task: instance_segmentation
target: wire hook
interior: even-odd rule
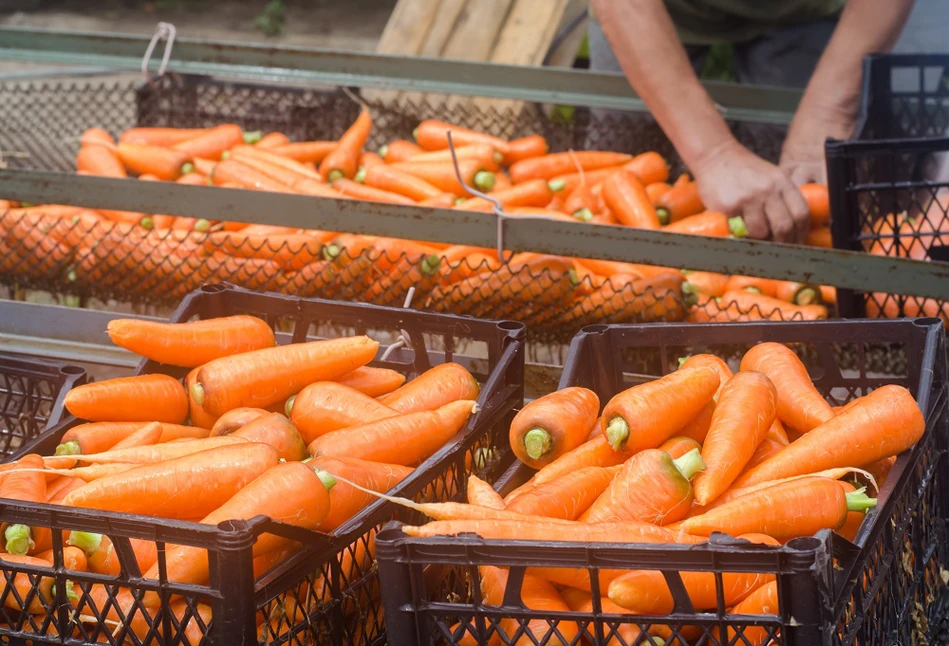
[[[164,52],[158,71],[158,78],[164,75],[169,62],[170,57],[176,34],[176,27],[171,23],[163,22],[159,22],[151,39],[143,57],[141,69],[147,81],[151,81],[151,77],[148,70],[148,66],[150,59],[159,40],[165,37],[166,41]]]

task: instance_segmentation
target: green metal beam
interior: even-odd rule
[[[118,179],[43,172],[0,170],[0,195],[15,200],[207,218],[279,225],[489,247],[497,245],[498,221],[493,214],[311,197],[300,195]],[[503,221],[504,249],[632,262],[826,284],[844,288],[949,299],[949,263],[923,262],[845,251],[735,239],[710,238],[609,226],[598,226],[532,217],[513,217]]]
[[[595,73],[561,68],[543,68],[317,49],[176,38],[168,68],[176,72],[223,75],[284,82],[387,89],[521,100],[525,101],[630,110],[645,110],[623,75]],[[138,35],[73,32],[7,27],[0,28],[0,59],[106,67],[126,71],[139,69],[150,37]],[[752,122],[789,124],[802,92],[793,89],[756,87],[710,81],[704,85],[727,118]],[[163,46],[160,42],[151,60],[152,68],[157,68]]]

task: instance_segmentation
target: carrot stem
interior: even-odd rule
[[[619,451],[629,437],[629,425],[622,417],[616,416],[609,421],[605,431],[605,435],[608,441],[614,450]]]
[[[79,548],[88,556],[94,554],[100,547],[103,535],[94,533],[82,531],[72,531],[66,541],[66,544]]]
[[[203,406],[205,399],[205,393],[203,385],[197,382],[191,385],[191,396],[194,402],[199,406]]]
[[[80,445],[77,441],[71,440],[56,447],[54,454],[56,456],[60,456],[77,455],[82,453]]]
[[[187,162],[182,165],[181,170],[181,175],[186,175],[191,173],[195,171],[195,165],[191,162]]]
[[[7,527],[4,533],[6,547],[6,551],[11,554],[23,556],[27,554],[34,544],[31,535],[31,531],[29,526],[22,524],[14,524]]]
[[[329,492],[332,488],[336,485],[337,481],[335,477],[327,471],[323,470],[316,470],[315,472],[318,477]]]
[[[492,189],[496,181],[494,173],[487,171],[478,171],[474,177],[474,182],[476,187],[483,191],[488,192]]]
[[[548,181],[548,187],[550,191],[555,193],[564,190],[566,186],[565,180],[561,179],[556,179]]]
[[[805,288],[798,292],[794,300],[795,304],[803,306],[806,305],[817,304],[821,304],[821,296],[819,290],[812,288]]]
[[[734,237],[747,237],[748,233],[747,229],[743,220],[739,215],[728,219],[728,223],[729,229]]]
[[[245,131],[243,134],[243,139],[245,144],[251,145],[257,143],[263,136],[263,132],[259,130],[257,131]]]
[[[591,221],[594,216],[592,212],[589,208],[584,207],[584,208],[578,210],[572,214],[572,217],[580,221],[587,222]]]
[[[704,470],[706,466],[699,449],[695,448],[680,457],[673,460],[676,467],[683,477],[691,481],[697,473]]]
[[[877,499],[868,497],[865,492],[867,488],[863,487],[855,491],[846,493],[845,496],[847,503],[847,511],[865,511],[877,505]]]
[[[364,183],[366,175],[367,170],[364,166],[360,166],[357,171],[353,178],[356,182],[360,183]]]
[[[537,460],[550,451],[552,447],[553,441],[549,432],[544,429],[539,427],[535,427],[525,433],[524,438],[524,443],[526,452],[532,459]]]

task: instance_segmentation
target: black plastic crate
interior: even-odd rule
[[[125,559],[121,574],[114,578],[92,574],[63,573],[61,541],[54,547],[56,591],[64,590],[67,577],[82,588],[76,614],[101,617],[121,586],[135,591],[158,590],[165,601],[160,612],[150,613],[136,605],[124,620],[142,631],[138,636],[117,632],[110,643],[206,645],[265,644],[368,644],[385,638],[377,571],[369,544],[379,528],[390,519],[413,520],[416,516],[393,504],[378,500],[328,535],[276,523],[264,517],[225,523],[217,527],[141,516],[0,501],[0,522],[18,522],[58,529],[83,530],[108,535]],[[210,285],[187,296],[171,319],[178,322],[239,314],[256,315],[274,326],[279,343],[291,343],[344,334],[368,334],[381,342],[378,358],[371,365],[398,370],[410,378],[440,363],[455,361],[465,366],[481,382],[480,409],[459,434],[389,493],[410,498],[445,501],[463,494],[469,473],[477,473],[493,481],[513,460],[506,442],[508,425],[523,399],[523,324],[504,321],[488,321],[384,307],[257,293],[225,285]],[[207,549],[211,565],[209,585],[197,587],[141,578],[128,538],[158,541],[160,568],[164,544],[188,544]],[[0,607],[0,639],[28,637],[36,643],[61,643],[55,635],[65,630],[73,610],[62,595],[55,597],[44,615],[28,615]],[[284,562],[254,579],[251,548],[257,536],[268,532],[298,539],[305,547]],[[64,431],[81,421],[71,418],[30,445],[29,451],[51,454]],[[89,628],[73,633],[71,643],[94,643],[108,634]],[[186,371],[143,361],[136,373],[164,372],[180,378]],[[91,586],[109,581],[109,593],[92,605]],[[41,572],[0,561],[0,573]],[[381,355],[403,333],[409,343],[392,351],[384,361]],[[185,603],[172,607],[167,599],[181,593]],[[259,610],[268,619],[258,626],[255,619]],[[306,610],[285,615],[290,606]],[[183,608],[188,610],[175,620],[172,615]],[[215,619],[208,626],[209,611]]]
[[[665,626],[665,644],[687,643],[708,646],[747,644],[743,634],[752,625],[769,630],[773,646],[933,644],[949,603],[942,574],[949,565],[947,450],[949,444],[949,420],[944,331],[938,320],[930,319],[890,321],[788,322],[709,325],[590,326],[574,338],[560,386],[581,385],[596,390],[603,404],[617,392],[677,369],[679,357],[702,352],[716,353],[736,366],[745,350],[759,341],[787,342],[804,360],[818,388],[832,402],[839,405],[886,383],[902,384],[914,393],[928,423],[921,442],[899,457],[879,495],[879,505],[867,517],[853,544],[830,530],[790,541],[780,548],[753,546],[716,533],[707,545],[584,544],[543,542],[485,540],[473,535],[419,539],[408,537],[393,523],[376,538],[390,642],[401,646],[453,644],[461,640],[460,623],[469,624],[473,632],[466,639],[483,642],[503,618],[547,620],[552,627],[568,620],[588,625],[587,643],[629,645],[615,631],[631,623],[646,631]],[[526,609],[520,601],[520,583],[526,567],[580,568],[590,572],[595,600],[600,569],[661,570],[676,602],[671,615],[630,615],[597,613],[545,613]],[[753,617],[730,615],[724,605],[722,572],[766,572],[776,574],[780,606],[779,614]],[[718,608],[697,613],[685,592],[678,570],[715,572]],[[479,583],[478,566],[491,564],[511,568],[504,606],[492,608],[474,600]],[[905,353],[906,361],[881,372],[868,364],[872,351],[881,347]],[[498,480],[496,488],[504,494],[528,477],[532,470],[518,464]],[[713,635],[728,628],[735,632],[728,642]]]
[[[64,415],[63,400],[67,392],[73,387],[85,383],[87,379],[86,370],[81,367],[44,359],[0,353],[0,455],[0,461],[4,462],[18,458],[25,453],[25,446],[57,425]]]
[[[880,253],[890,256],[949,261],[949,55],[876,55],[865,59],[861,112],[855,141],[828,141],[826,149],[834,248]],[[883,293],[865,293],[838,289],[838,307],[843,317],[863,317],[938,316],[949,323],[949,305],[945,301]]]

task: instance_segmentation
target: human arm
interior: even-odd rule
[[[869,54],[889,51],[896,41],[916,0],[848,0],[835,30],[811,78],[790,128],[782,152],[780,165],[797,185],[812,182],[826,183],[824,143],[828,137],[843,139],[852,137],[860,103],[863,58]]]

